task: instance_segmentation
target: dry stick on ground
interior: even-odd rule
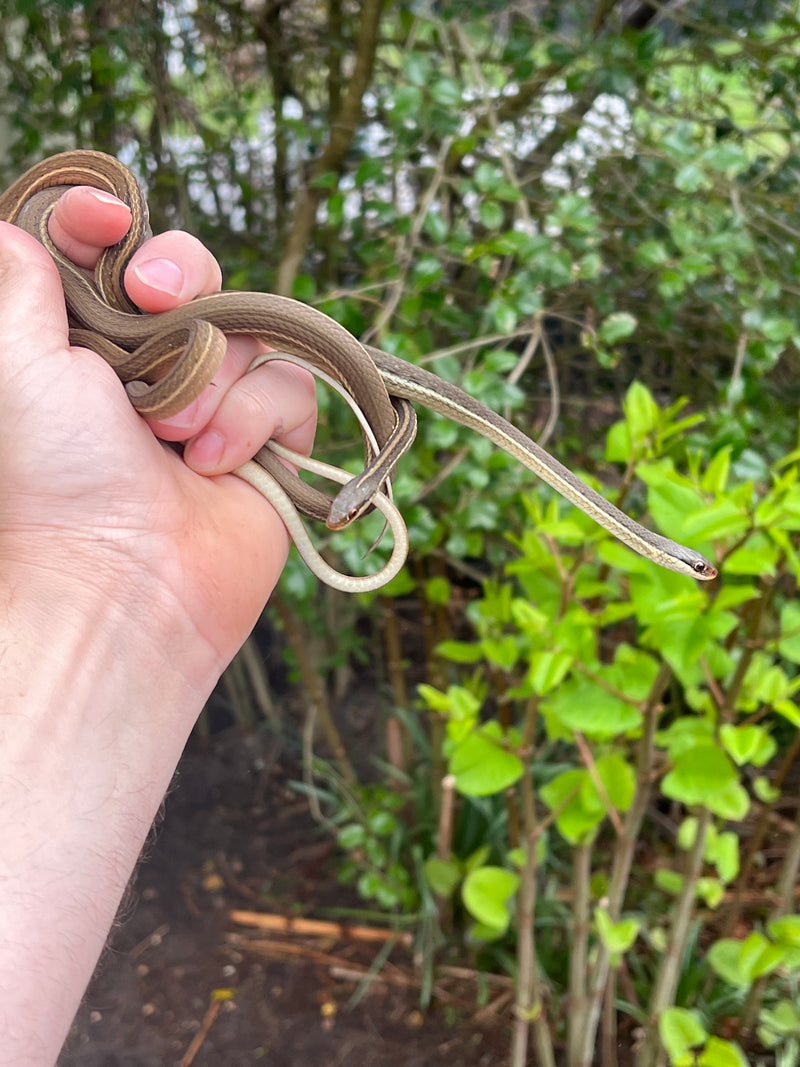
[[[280,914],[257,912],[238,909],[230,911],[229,916],[233,922],[283,934],[332,938],[342,941],[376,942],[380,943],[395,942],[409,946],[413,944],[413,935],[395,930],[344,924],[336,922],[299,918],[290,918]]]
[[[326,173],[339,172],[352,145],[356,130],[362,118],[363,97],[371,81],[378,41],[378,31],[383,5],[382,0],[363,0],[360,6],[360,17],[353,71],[336,116],[332,119],[329,141],[314,163],[307,185],[300,195],[277,276],[276,291],[279,295],[289,295],[307,249],[316,221],[317,209],[326,191],[314,181]]]
[[[654,739],[662,697],[671,677],[671,670],[666,664],[662,664],[644,707],[643,731],[637,754],[637,783],[634,798],[623,823],[623,830],[615,845],[607,897],[607,911],[613,923],[620,920],[639,834],[649,806],[654,766]],[[576,1062],[582,1067],[591,1067],[596,1046],[596,1036],[604,993],[608,980],[610,963],[608,950],[602,940],[598,944],[596,958],[588,984],[589,1008],[585,1021],[580,1053]]]
[[[213,998],[206,1012],[199,1030],[191,1042],[180,1062],[178,1067],[191,1067],[197,1055],[205,1041],[226,999],[218,996]]]
[[[658,1023],[661,1013],[673,1005],[680,974],[680,965],[684,955],[693,915],[698,881],[702,871],[707,833],[712,817],[706,807],[698,811],[695,841],[687,857],[687,866],[681,891],[677,901],[673,921],[668,937],[667,947],[662,957],[649,1007],[650,1024],[644,1043],[637,1059],[637,1067],[655,1067],[662,1059]]]
[[[309,945],[273,940],[257,940],[232,932],[225,935],[226,942],[240,951],[248,951],[272,958],[287,960],[299,959],[328,967],[332,977],[371,986],[378,984],[398,986],[411,989],[419,989],[421,984],[420,976],[387,962],[378,973],[371,967],[347,960]],[[446,982],[473,982],[479,986],[500,987],[501,991],[492,1004],[473,1014],[473,1022],[481,1022],[491,1010],[496,1014],[513,995],[510,976],[444,965],[436,970],[435,991],[439,1003],[457,1003],[464,1009],[474,1008],[474,1004],[465,1004],[463,998],[451,993]],[[552,1061],[542,1062],[541,1067],[553,1067]]]

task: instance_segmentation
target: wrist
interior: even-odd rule
[[[143,583],[141,573],[94,558],[92,567],[65,566],[44,555],[32,561],[11,560],[0,550],[0,643],[4,678],[17,683],[8,698],[20,708],[29,727],[35,730],[38,721],[26,709],[40,709],[44,718],[54,713],[48,702],[59,702],[58,727],[68,737],[71,729],[83,735],[91,722],[96,730],[103,726],[102,737],[80,737],[132,762],[156,766],[164,734],[187,733],[225,665],[212,645],[204,642],[167,586],[157,580]],[[108,712],[117,701],[126,709],[117,719]],[[105,705],[98,694],[105,693]]]
[[[188,672],[155,620],[171,618],[173,612],[133,598],[112,597],[99,573],[83,584],[40,565],[3,566],[3,587],[0,591],[0,646],[5,684],[0,720],[3,760],[0,778],[0,819],[3,829],[0,871],[4,905],[0,911],[0,998],[3,1036],[0,1065],[53,1063],[113,920],[120,899],[194,721],[217,676],[214,670]],[[30,1050],[31,1034],[39,1034],[40,1049]]]

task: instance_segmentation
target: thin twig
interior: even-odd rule
[[[541,335],[542,351],[544,358],[550,390],[550,406],[547,420],[538,438],[538,443],[544,447],[554,431],[560,414],[560,390],[555,360],[544,328]]]
[[[441,804],[437,837],[437,855],[444,860],[449,860],[452,853],[453,816],[454,812],[456,777],[450,773],[441,780]]]
[[[537,1067],[556,1067],[550,1028],[544,1002],[544,990],[535,949],[535,920],[537,893],[537,857],[536,852],[540,829],[538,825],[534,788],[531,777],[528,773],[521,782],[523,822],[527,844],[526,860],[522,873],[518,902],[516,1005],[511,1054],[511,1067],[524,1067],[528,1060],[527,1054],[530,1030],[532,1026],[537,1058]],[[528,724],[532,735],[535,711],[533,706],[529,706]]]
[[[688,855],[684,877],[665,951],[662,957],[649,1006],[650,1023],[645,1040],[637,1058],[637,1067],[655,1067],[660,1058],[660,1041],[658,1027],[658,1020],[661,1014],[673,1004],[680,974],[680,967],[690,930],[698,882],[703,866],[706,838],[711,819],[709,810],[703,807],[698,814],[695,841]]]
[[[200,1028],[181,1059],[179,1067],[190,1067],[204,1043],[213,1024],[219,1013],[226,998],[214,997],[206,1012]]]
[[[614,827],[618,837],[623,835],[623,824],[618,812],[612,803],[598,770],[592,753],[583,735],[578,731],[574,731],[574,738],[585,766],[603,804],[607,814]]]
[[[589,911],[592,844],[580,844],[573,849],[573,879],[575,894],[573,909],[572,940],[569,964],[569,981],[568,1052],[567,1056],[569,1067],[576,1067],[581,1053],[581,1044],[591,1006],[588,987],[588,943],[590,927],[590,916]]]
[[[667,664],[662,664],[649,694],[644,713],[643,731],[637,753],[637,784],[633,801],[625,817],[623,833],[615,843],[606,907],[612,922],[618,922],[621,916],[636,846],[649,803],[652,785],[655,754],[654,741],[662,697],[671,677],[671,670]],[[590,1067],[594,1059],[597,1032],[604,991],[607,985],[611,957],[602,939],[597,946],[597,953],[588,985],[590,1007],[582,1040],[581,1054],[577,1062],[582,1067]]]
[[[433,202],[445,177],[445,164],[454,138],[450,136],[444,139],[439,149],[431,180],[421,197],[402,250],[397,257],[398,268],[396,277],[390,286],[388,294],[375,321],[364,334],[364,341],[380,335],[392,318],[403,295],[406,279],[414,259],[416,245]]]

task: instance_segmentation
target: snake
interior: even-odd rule
[[[229,333],[249,333],[273,350],[255,361],[250,370],[266,359],[285,358],[301,365],[339,390],[357,413],[365,435],[365,467],[356,476],[269,443],[236,472],[262,493],[276,508],[307,565],[321,581],[345,592],[379,589],[402,568],[409,547],[405,526],[390,498],[391,478],[398,462],[412,444],[416,430],[416,403],[488,439],[639,555],[667,569],[705,582],[717,577],[717,568],[699,552],[651,531],[625,514],[509,421],[456,386],[419,366],[359,341],[326,314],[297,300],[272,294],[228,291],[198,297],[176,309],[145,315],[128,299],[123,282],[124,269],[132,254],[150,234],[146,200],[133,173],[115,157],[91,150],[71,150],[51,157],[30,168],[0,195],[0,218],[30,232],[48,249],[60,273],[70,324],[70,343],[91,348],[110,364],[124,383],[133,406],[142,415],[156,420],[179,412],[200,395],[221,365]],[[92,274],[74,265],[51,241],[46,224],[57,200],[69,188],[84,184],[114,195],[130,207],[133,222],[123,240],[104,250]],[[396,543],[390,562],[375,575],[347,576],[328,566],[311,543],[299,514],[324,521],[332,529],[342,529],[375,506],[384,513]],[[281,462],[282,458],[343,485],[333,499],[303,481]]]

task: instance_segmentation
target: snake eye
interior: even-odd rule
[[[692,568],[697,576],[706,580],[711,580],[717,577],[717,569],[703,559],[698,559],[692,562]]]

